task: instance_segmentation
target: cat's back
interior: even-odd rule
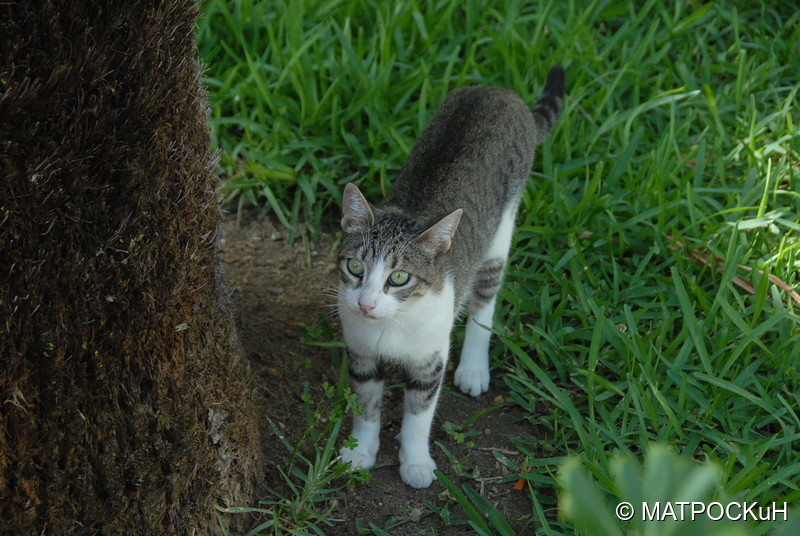
[[[421,216],[432,216],[469,205],[471,201],[488,196],[499,200],[497,208],[501,212],[503,201],[516,190],[516,185],[527,176],[535,147],[533,117],[527,104],[514,91],[494,86],[468,86],[451,91],[417,141],[404,167],[387,196],[386,203]]]
[[[501,124],[508,120],[521,119],[525,121],[530,121],[530,108],[518,94],[511,90],[503,87],[484,85],[463,87],[450,91],[432,119],[430,125],[446,121],[453,121],[455,125],[472,126],[485,125],[491,127],[493,123]]]

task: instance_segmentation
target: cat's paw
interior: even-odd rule
[[[420,489],[429,487],[435,478],[433,471],[436,469],[436,464],[429,456],[427,460],[414,460],[414,462],[409,462],[401,463],[400,468],[400,476],[404,483],[414,488]]]
[[[400,448],[399,454],[400,468],[400,476],[404,483],[414,488],[420,489],[429,487],[436,476],[432,473],[436,468],[436,464],[431,457],[427,448],[419,445],[413,446],[405,445]]]
[[[477,368],[469,367],[462,363],[455,372],[454,381],[462,392],[471,396],[476,397],[488,390],[489,386],[490,373],[488,367],[481,367]]]
[[[377,447],[375,449],[359,446],[354,449],[344,447],[340,449],[340,454],[344,463],[350,463],[352,469],[369,469],[373,467],[376,461]]]

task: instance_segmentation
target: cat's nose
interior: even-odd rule
[[[359,306],[362,313],[366,315],[370,313],[375,307],[375,306],[368,305],[361,302],[359,302]]]

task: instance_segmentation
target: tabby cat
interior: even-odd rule
[[[341,280],[337,305],[349,358],[348,364],[351,384],[364,413],[354,416],[352,435],[357,441],[355,448],[341,448],[342,459],[355,467],[372,468],[378,452],[384,364],[398,364],[406,373],[404,413],[400,436],[400,476],[406,484],[419,489],[431,485],[436,465],[429,452],[429,433],[449,353],[451,328],[463,308],[469,303],[465,340],[454,380],[461,391],[475,397],[489,389],[488,348],[495,304],[510,245],[517,209],[531,169],[535,148],[546,138],[560,111],[564,93],[564,70],[556,65],[549,71],[542,94],[532,111],[514,92],[496,87],[468,87],[451,91],[420,137],[381,207],[372,207],[354,184],[347,184],[343,193],[342,242],[338,262]]]

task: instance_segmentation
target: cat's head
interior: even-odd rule
[[[402,313],[429,292],[439,292],[444,282],[443,259],[450,246],[461,217],[461,208],[433,222],[420,221],[390,209],[374,209],[354,184],[347,184],[343,194],[342,244],[338,260],[338,267],[343,285],[340,300],[355,313],[371,319],[386,319]]]

